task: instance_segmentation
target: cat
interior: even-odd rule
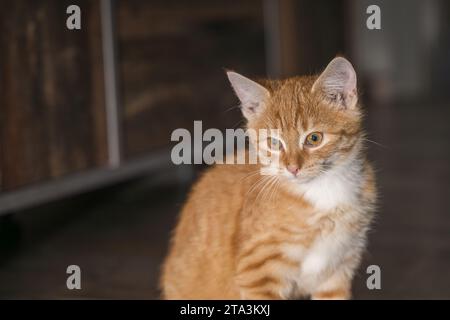
[[[279,162],[253,165],[217,165],[208,169],[194,186],[183,208],[172,238],[169,253],[163,265],[161,280],[162,297],[166,299],[351,299],[351,283],[366,245],[366,235],[374,215],[376,202],[376,190],[374,170],[365,155],[365,136],[362,126],[363,113],[358,101],[356,73],[351,63],[343,57],[335,57],[320,75],[288,78],[284,80],[265,80],[256,82],[229,70],[227,76],[241,104],[241,110],[247,121],[246,127],[253,129],[280,129],[280,136],[268,137],[272,146],[279,145]],[[270,174],[260,175],[262,166]]]

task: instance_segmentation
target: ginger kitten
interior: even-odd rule
[[[320,76],[297,77],[278,81],[266,81],[259,84],[234,72],[226,73],[240,101],[243,114],[247,120],[247,128],[258,129],[280,128],[281,136],[270,137],[270,143],[279,147],[279,163],[264,165],[270,175],[260,175],[259,170],[263,165],[217,165],[207,171],[195,185],[182,211],[172,240],[169,254],[164,264],[161,282],[164,299],[289,299],[307,297],[315,299],[348,299],[351,295],[351,282],[366,244],[366,234],[373,215],[376,196],[374,173],[364,154],[364,133],[361,126],[362,119],[361,108],[357,101],[356,74],[350,62],[340,56],[332,60]]]

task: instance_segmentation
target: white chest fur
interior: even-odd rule
[[[312,290],[318,286],[324,280],[324,276],[329,274],[335,270],[339,269],[346,255],[349,251],[352,244],[352,240],[349,234],[341,230],[341,226],[336,225],[335,229],[330,233],[324,236],[319,236],[310,248],[305,251],[300,267],[300,271],[297,279],[298,285],[308,291]]]
[[[361,165],[358,160],[354,159],[325,173],[311,181],[307,183],[299,184],[296,188],[299,193],[318,210],[332,210],[340,206],[353,206],[357,201],[357,195],[360,189],[362,183],[361,170]]]
[[[325,281],[327,276],[340,269],[347,255],[357,252],[362,246],[363,236],[356,234],[350,234],[345,226],[359,219],[359,213],[357,209],[359,205],[358,194],[362,185],[361,168],[358,162],[351,161],[344,165],[339,167],[305,184],[299,185],[297,190],[317,211],[318,216],[323,217],[329,216],[334,224],[330,232],[322,232],[314,241],[311,246],[306,247],[296,246],[285,246],[285,254],[299,262],[299,269],[293,274],[289,275],[290,282],[294,283],[299,292],[309,294],[313,292]]]
[[[338,222],[333,230],[325,235],[318,236],[311,246],[306,248],[291,246],[286,246],[284,253],[288,256],[299,261],[299,269],[288,277],[298,290],[303,293],[308,294],[312,293],[320,284],[324,282],[326,276],[335,270],[339,269],[342,262],[351,249],[354,240],[348,233],[344,232]]]

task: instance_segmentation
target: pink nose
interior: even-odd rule
[[[293,174],[295,177],[298,174],[299,170],[299,168],[297,166],[293,165],[288,165],[287,168],[287,170]]]

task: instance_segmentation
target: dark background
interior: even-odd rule
[[[170,163],[171,133],[176,128],[193,129],[193,120],[203,120],[203,128],[233,128],[243,125],[237,103],[224,74],[225,67],[251,77],[280,77],[318,73],[337,54],[346,56],[356,69],[361,97],[366,113],[370,158],[375,164],[380,192],[380,203],[377,219],[369,238],[370,246],[354,282],[355,299],[450,299],[450,4],[445,0],[343,1],[247,0],[236,2],[222,0],[164,1],[116,1],[0,0],[0,193],[0,298],[158,298],[157,280],[171,230],[189,187],[205,166],[175,166]],[[82,291],[66,289],[66,267],[73,264],[80,265],[82,272]],[[381,267],[382,290],[368,290],[366,286],[366,267],[372,263]],[[67,30],[66,7],[76,3],[82,11],[82,30]],[[381,30],[368,30],[366,8],[374,3],[381,8]],[[112,97],[118,107],[115,114],[108,83],[113,83]],[[109,3],[112,9],[111,15],[105,17]],[[104,21],[111,21],[112,28],[105,27]]]

